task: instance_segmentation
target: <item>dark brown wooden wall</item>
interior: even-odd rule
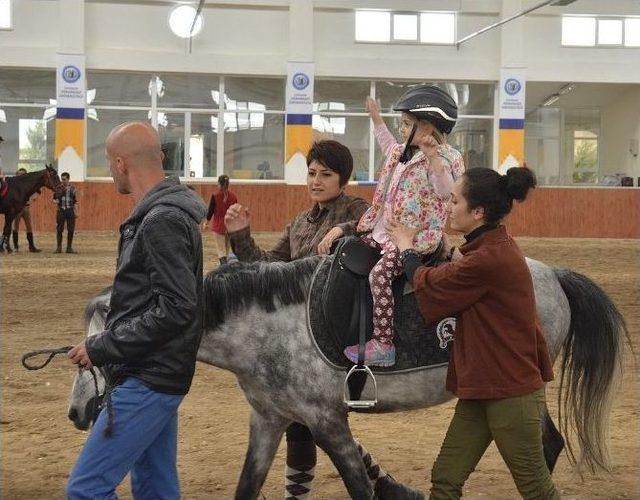
[[[507,222],[510,232],[517,236],[563,237],[640,238],[640,189],[626,188],[537,188],[525,203],[516,205]],[[251,210],[253,231],[281,231],[294,215],[309,205],[306,187],[281,184],[232,184],[232,190],[241,202]],[[129,198],[116,193],[113,183],[106,182],[75,183],[79,194],[79,217],[77,221],[77,230],[117,230],[121,221],[127,216],[133,205]],[[42,195],[32,204],[32,214],[36,231],[55,231],[55,205],[51,202],[52,192],[44,190]],[[370,201],[374,190],[373,186],[349,186],[348,192],[362,197]],[[195,189],[207,203],[216,185],[194,184]]]

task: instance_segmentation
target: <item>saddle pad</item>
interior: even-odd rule
[[[426,324],[417,307],[414,293],[403,294],[395,294],[394,317],[395,328],[396,364],[391,367],[371,367],[374,372],[392,372],[444,364],[448,362],[450,345],[455,327],[455,318],[446,318],[436,324]],[[337,368],[348,369],[352,364],[343,353],[344,346],[340,339],[348,336],[340,332],[334,332],[325,315],[323,293],[330,271],[334,256],[330,255],[320,262],[312,280],[307,300],[307,309],[309,329],[317,347],[328,361]],[[351,332],[352,343],[357,343],[357,332]]]

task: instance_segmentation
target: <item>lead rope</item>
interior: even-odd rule
[[[67,346],[56,349],[45,349],[33,351],[24,354],[20,360],[24,368],[31,371],[41,369],[48,365],[55,356],[61,354],[66,354],[75,346]],[[104,431],[105,437],[110,437],[113,432],[113,426],[114,416],[112,404],[111,393],[113,387],[106,372],[100,371],[105,380],[105,390],[103,404],[106,404],[107,412],[107,425]],[[95,421],[97,410],[99,410],[99,402],[100,397],[96,372],[93,367],[89,370],[93,379],[95,394],[92,419]],[[29,359],[43,354],[49,354],[48,358],[41,364],[37,365],[27,363],[28,358]],[[81,372],[82,368],[80,366],[77,371]]]

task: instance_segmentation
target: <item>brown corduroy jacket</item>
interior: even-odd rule
[[[545,340],[537,318],[533,282],[523,254],[513,239],[508,235],[503,225],[484,233],[460,248],[464,256],[456,261],[436,267],[419,267],[414,275],[414,285],[420,311],[428,321],[436,321],[448,316],[458,316],[447,376],[447,389],[462,399],[498,399],[528,394],[542,387],[545,381],[553,380],[552,365]]]

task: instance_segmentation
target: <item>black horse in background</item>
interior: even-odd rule
[[[13,221],[17,215],[21,212],[30,198],[34,193],[39,192],[42,187],[47,187],[55,193],[62,191],[62,185],[57,172],[51,165],[46,165],[45,169],[24,174],[19,176],[7,177],[5,180],[8,186],[6,195],[0,199],[0,213],[3,213],[5,217],[4,229],[0,243],[0,253],[4,252],[5,245],[7,253],[11,253],[10,240],[10,235]]]

